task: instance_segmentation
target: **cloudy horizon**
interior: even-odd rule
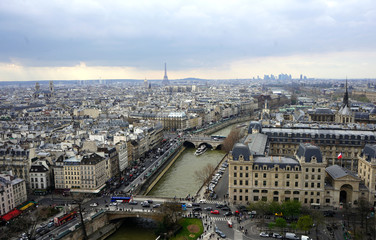
[[[266,1],[188,1],[105,1],[85,0],[72,2],[39,0],[33,1],[0,1],[0,81],[56,80],[117,79],[163,79],[164,62],[167,62],[169,79],[180,79],[188,77],[210,79],[224,79],[249,78],[271,74],[287,73],[297,79],[301,74],[314,78],[376,78],[376,2],[370,0],[358,1],[349,0],[317,1],[284,0]]]

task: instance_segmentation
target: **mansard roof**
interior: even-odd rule
[[[297,156],[300,157],[305,157],[305,162],[311,162],[312,157],[316,157],[317,161],[317,163],[322,163],[323,161],[322,154],[320,150],[317,146],[312,145],[308,143],[303,144],[302,142],[299,146],[297,153]]]
[[[262,126],[260,122],[256,121],[251,121],[249,125],[248,132],[248,133],[252,133],[252,129],[255,129],[259,131],[260,133],[262,129]]]
[[[363,156],[365,156],[366,160],[366,161],[370,162],[372,158],[376,158],[376,145],[374,145],[366,144],[361,154]]]
[[[250,160],[250,156],[251,154],[249,148],[245,144],[241,143],[236,143],[233,148],[232,150],[232,154],[233,160],[239,160],[239,157],[242,156],[243,156],[244,160],[248,161]]]

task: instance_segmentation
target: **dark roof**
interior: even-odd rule
[[[297,156],[301,158],[301,157],[305,157],[305,162],[311,162],[311,158],[314,157],[316,157],[318,163],[322,163],[323,160],[321,151],[320,150],[317,146],[312,145],[308,143],[303,144],[302,142],[299,146],[297,153]]]
[[[267,166],[267,169],[270,169],[275,167],[276,166],[281,169],[286,169],[286,167],[290,166],[291,169],[295,169],[295,167],[299,167],[299,171],[301,169],[300,166],[299,162],[295,159],[288,157],[274,156],[269,156],[265,157],[258,157],[254,158],[254,165],[258,165],[261,170],[263,167],[263,166]]]
[[[233,160],[239,160],[239,156],[243,155],[244,160],[249,161],[250,159],[250,151],[248,147],[244,144],[240,143],[236,143],[233,148],[232,151]]]
[[[370,162],[372,158],[376,158],[376,145],[374,145],[366,144],[362,152],[361,156],[365,156],[366,160],[366,161]]]
[[[95,153],[92,154],[83,156],[82,160],[81,161],[81,165],[94,165],[98,163],[103,160],[105,159],[99,155]]]
[[[358,178],[355,173],[347,169],[341,167],[337,165],[333,165],[326,168],[326,172],[334,179],[342,178],[343,177],[349,175],[353,177]]]
[[[318,108],[312,113],[317,114],[321,114],[334,115],[333,111],[331,109],[327,108]]]
[[[30,171],[28,172],[47,172],[48,170],[45,166],[41,165],[33,165],[30,167]]]
[[[369,113],[363,112],[356,112],[354,116],[356,120],[357,119],[363,119],[368,120],[369,118]]]
[[[251,121],[249,125],[248,132],[248,133],[252,133],[252,130],[255,129],[259,131],[260,133],[262,129],[262,126],[260,122],[255,121]]]
[[[374,107],[370,112],[370,114],[376,114],[376,107]]]

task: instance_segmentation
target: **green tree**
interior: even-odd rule
[[[282,213],[287,217],[291,217],[298,216],[301,212],[301,203],[297,201],[286,201],[284,202],[283,202],[281,207],[282,209]]]
[[[276,225],[276,223],[274,222],[269,222],[268,225],[269,230],[272,231],[273,229]]]
[[[299,217],[297,224],[297,227],[302,230],[306,232],[305,233],[312,228],[313,224],[313,221],[311,217],[312,216],[306,215]]]
[[[281,218],[278,218],[274,221],[276,222],[276,226],[280,228],[281,228],[282,232],[284,232],[284,229],[287,225],[287,223],[285,219]]]
[[[282,212],[282,208],[280,203],[275,201],[274,201],[270,203],[269,206],[269,212],[274,215],[276,213],[280,213]]]

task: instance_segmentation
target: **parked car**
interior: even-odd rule
[[[261,237],[269,237],[269,234],[265,233],[266,232],[262,232],[258,235]]]
[[[284,237],[278,233],[273,233],[272,236],[274,238],[281,239]]]
[[[154,203],[153,208],[157,208],[161,206],[161,204],[155,204]]]
[[[299,240],[299,236],[298,238],[297,235],[294,233],[286,233],[285,238],[285,239],[294,240]]]
[[[205,207],[204,209],[207,211],[211,211],[212,209],[212,207]]]
[[[48,228],[50,228],[54,226],[54,222],[49,222],[47,225]]]
[[[219,214],[219,211],[217,210],[213,210],[212,209],[211,214]]]
[[[130,200],[129,205],[137,205],[139,203],[136,201],[131,201]]]
[[[99,205],[96,203],[91,203],[90,205],[91,207],[95,207]]]
[[[201,205],[198,203],[192,203],[192,206],[199,207]]]

